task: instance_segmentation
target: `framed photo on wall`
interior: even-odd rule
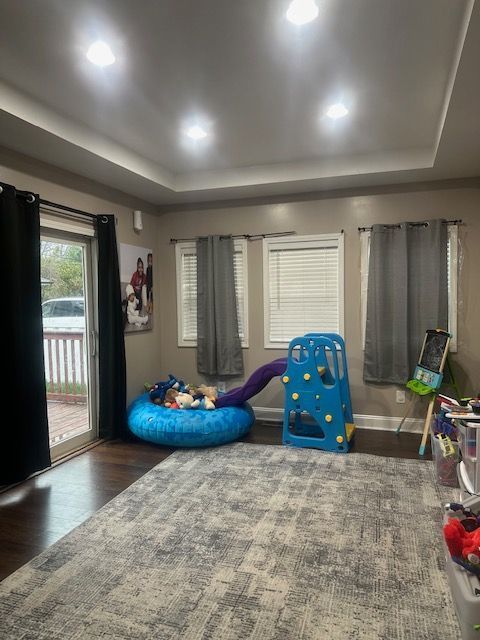
[[[151,330],[153,326],[153,253],[151,249],[120,243],[120,273],[122,308],[124,320],[124,329],[126,334],[135,333]]]

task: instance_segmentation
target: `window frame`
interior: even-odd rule
[[[177,346],[182,348],[185,347],[197,347],[197,339],[186,339],[184,336],[184,317],[181,292],[183,275],[182,268],[182,259],[183,255],[196,253],[196,241],[183,241],[175,243],[176,290],[177,308]],[[243,293],[244,291],[243,304],[243,321],[244,335],[241,341],[242,348],[249,348],[249,342],[248,301],[248,274],[247,251],[247,238],[234,238],[234,251],[242,254]]]
[[[448,325],[447,329],[452,335],[449,346],[449,351],[453,353],[457,353],[458,343],[458,278],[458,252],[459,246],[458,225],[447,225],[450,256],[448,263]],[[362,351],[365,351],[368,278],[371,233],[371,232],[370,230],[361,233],[360,240],[361,284],[360,289],[361,301],[360,299],[361,314],[360,318],[361,324],[361,337]]]
[[[338,251],[338,304],[339,324],[338,333],[344,337],[345,318],[344,311],[345,268],[344,255],[344,232],[339,233],[323,234],[283,237],[282,236],[263,238],[263,287],[264,309],[264,348],[283,350],[289,346],[290,342],[271,342],[270,337],[270,304],[269,293],[270,289],[269,274],[269,255],[272,249],[279,249],[319,248],[336,247]]]

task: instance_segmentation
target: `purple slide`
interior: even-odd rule
[[[239,405],[260,392],[270,381],[274,377],[282,375],[286,371],[287,365],[287,358],[282,358],[273,361],[258,368],[242,386],[231,390],[224,395],[219,397],[214,405],[218,408],[235,405]]]

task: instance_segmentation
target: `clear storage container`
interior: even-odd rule
[[[456,425],[458,429],[460,449],[465,472],[467,476],[469,485],[472,489],[473,493],[480,493],[480,465],[479,461],[480,455],[480,421],[456,420]]]
[[[462,567],[453,561],[448,550],[445,540],[443,541],[446,559],[446,567],[448,579],[456,611],[460,625],[462,640],[476,640],[480,637],[478,631],[474,628],[480,624],[480,577]],[[480,497],[471,497],[464,502],[464,507],[468,507],[475,513],[480,513]],[[445,513],[444,520],[444,524],[447,523],[449,515]]]
[[[444,442],[444,446],[442,446],[442,441],[438,436],[431,433],[431,440],[432,456],[434,463],[437,482],[443,486],[458,487],[457,465],[459,458],[459,443],[451,440]]]

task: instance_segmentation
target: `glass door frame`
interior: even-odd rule
[[[83,247],[83,277],[85,306],[85,340],[87,371],[87,397],[89,429],[85,432],[49,446],[52,462],[56,461],[90,444],[98,439],[98,325],[97,248],[96,237],[61,229],[56,229],[50,225],[41,227],[41,240],[70,244]]]

